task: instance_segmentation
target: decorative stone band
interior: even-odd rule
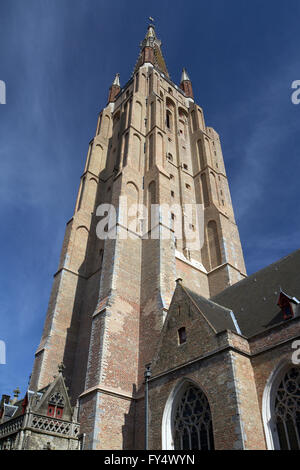
[[[0,439],[1,439],[11,434],[13,434],[17,432],[22,428],[24,419],[24,415],[23,415],[13,419],[12,419],[0,425]]]
[[[17,432],[22,429],[32,429],[37,430],[44,433],[58,435],[76,439],[79,434],[79,430],[80,426],[79,423],[71,422],[44,416],[33,413],[29,413],[28,415],[23,415],[4,423],[0,425],[0,439]],[[28,420],[26,423],[24,419],[28,416]]]
[[[57,434],[69,437],[75,438],[79,435],[79,431],[80,425],[77,423],[62,420],[43,416],[32,413],[30,413],[28,423],[26,427],[44,432],[53,434]]]
[[[145,395],[138,396],[140,395],[134,395],[132,394],[119,389],[110,388],[103,386],[96,386],[89,389],[88,389],[81,394],[79,398],[82,398],[90,394],[96,393],[99,392],[104,394],[113,396],[124,399],[125,400],[136,400],[141,398]]]

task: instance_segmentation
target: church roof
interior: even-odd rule
[[[48,385],[37,391],[27,390],[25,397],[12,403],[1,403],[4,411],[2,419],[2,423],[11,419],[16,418],[24,414],[24,410],[29,406],[32,411],[43,415],[47,414],[48,400],[50,395],[56,392],[60,392],[64,399],[64,420],[72,418],[72,413],[73,413],[68,393],[62,373],[58,373],[60,374],[50,383]],[[8,400],[11,397],[7,396]],[[0,412],[1,410],[1,404],[0,405]],[[1,425],[1,418],[0,423]]]
[[[277,304],[280,292],[283,291],[290,296],[300,299],[300,250],[297,250],[286,257],[276,262],[231,286],[212,298],[211,300],[233,311],[243,336],[250,337],[271,327],[279,323],[284,321],[281,310]]]
[[[196,306],[216,333],[229,329],[230,330],[239,332],[239,329],[234,321],[234,317],[230,309],[220,305],[216,303],[209,299],[205,298],[184,286],[182,284],[182,287],[186,292]]]

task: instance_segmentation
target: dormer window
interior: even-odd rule
[[[277,304],[281,309],[283,317],[283,320],[288,320],[292,318],[294,318],[295,314],[296,307],[300,302],[295,297],[291,297],[281,291],[279,297]]]

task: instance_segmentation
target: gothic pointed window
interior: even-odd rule
[[[129,140],[129,133],[126,133],[124,143],[123,160],[123,166],[125,167],[127,164],[128,158]]]
[[[50,398],[48,402],[48,406],[47,415],[52,417],[56,417],[57,418],[62,419],[65,402],[63,397],[61,393],[57,392],[56,391]]]
[[[166,125],[169,130],[172,130],[172,116],[170,111],[167,111],[166,114]]]
[[[137,73],[136,76],[135,88],[135,92],[138,92],[139,88],[139,73]]]
[[[80,195],[78,205],[77,210],[81,210],[80,209],[82,205],[83,196],[85,187],[86,178],[85,175],[82,179]]]
[[[274,419],[278,436],[280,450],[300,450],[300,368],[292,367],[285,374],[277,389],[275,398],[274,409]]]
[[[214,450],[214,443],[212,421],[210,407],[206,396],[201,389],[191,384],[189,384],[185,389],[175,407],[174,414],[173,432],[174,438],[174,450]]]

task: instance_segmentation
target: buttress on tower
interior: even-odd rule
[[[245,277],[245,266],[237,227],[235,221],[219,137],[214,129],[205,125],[203,110],[194,101],[191,80],[184,69],[179,87],[174,84],[169,75],[153,25],[149,25],[132,77],[121,89],[118,73],[110,88],[108,104],[99,114],[95,137],[91,140],[73,217],[67,224],[58,270],[55,275],[42,338],[37,350],[30,386],[32,390],[40,389],[52,381],[60,362],[65,364],[65,377],[73,405],[79,400],[81,432],[85,433],[85,448],[90,449],[122,449],[143,448],[144,367],[152,359],[175,287],[176,278],[181,278],[193,290],[208,298]],[[120,196],[127,197],[127,205],[144,204],[150,212],[151,205],[176,204],[183,208],[179,217],[185,218],[184,204],[201,204],[204,208],[203,227],[204,241],[198,249],[189,249],[183,223],[181,238],[174,235],[174,214],[170,214],[170,224],[165,224],[158,216],[155,239],[149,236],[150,228],[140,215],[135,226],[117,217],[115,227],[117,236],[103,240],[97,236],[97,225],[100,219],[96,209],[103,204],[111,204],[118,209]],[[160,236],[165,231],[170,231],[170,237]],[[193,223],[188,228],[195,230]]]

